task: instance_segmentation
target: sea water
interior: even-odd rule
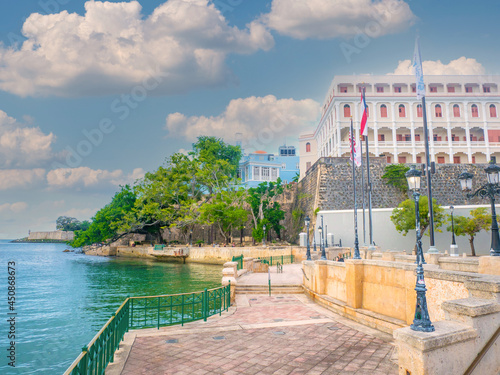
[[[170,294],[196,291],[220,286],[222,266],[158,262],[154,260],[88,256],[71,252],[62,252],[69,246],[62,244],[35,244],[11,243],[0,239],[0,374],[62,374],[79,354],[83,346],[89,342],[116,310],[127,296]],[[11,341],[15,342],[15,368],[8,364],[14,362],[8,358],[11,347]]]

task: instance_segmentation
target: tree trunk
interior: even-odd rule
[[[471,254],[474,258],[476,255],[474,244],[474,236],[470,236],[469,241],[471,249]]]

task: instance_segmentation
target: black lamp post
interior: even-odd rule
[[[309,241],[309,232],[310,220],[309,216],[306,216],[305,220],[305,224],[307,229],[307,234],[306,238],[307,244],[306,258],[307,260],[311,260],[310,246]]]
[[[264,235],[263,238],[263,246],[267,245],[266,244],[266,226],[264,223],[263,228]]]
[[[455,235],[454,230],[454,206],[450,206],[451,216],[452,237],[452,239],[450,247],[450,256],[458,256],[458,247],[456,243]]]
[[[409,171],[405,173],[410,191],[412,191],[415,202],[416,237],[417,257],[417,264],[416,273],[417,273],[415,290],[417,294],[416,307],[414,319],[413,323],[410,327],[412,330],[426,332],[431,332],[435,330],[434,326],[431,323],[427,307],[426,296],[426,290],[423,265],[424,259],[421,240],[421,235],[419,211],[420,183],[422,172],[416,169],[414,164]]]
[[[462,191],[467,192],[466,197],[469,199],[478,196],[482,198],[489,197],[491,204],[492,223],[491,226],[491,241],[490,256],[500,256],[500,241],[498,224],[496,219],[495,196],[500,196],[500,186],[499,182],[500,176],[500,167],[495,164],[495,160],[492,156],[489,166],[484,169],[487,175],[488,182],[473,193],[467,193],[472,190],[472,182],[473,174],[466,172],[460,173],[459,180],[461,185]]]
[[[325,225],[325,247],[328,248],[328,234],[327,225]]]
[[[324,244],[323,237],[323,229],[321,225],[318,229],[318,231],[320,235],[320,243],[321,255],[320,259],[322,260],[326,260],[326,256]]]
[[[240,229],[240,245],[244,244],[243,243],[243,237],[245,226],[241,226]]]

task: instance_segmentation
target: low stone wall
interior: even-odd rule
[[[82,248],[82,251],[86,254],[84,255],[99,256],[115,256],[116,254],[116,249],[115,247],[107,246],[95,245],[91,245],[93,246],[86,246]]]
[[[293,247],[190,247],[189,253],[189,257],[186,258],[186,262],[216,264],[223,264],[232,260],[233,256],[238,256],[243,255],[244,258],[253,258],[274,256],[287,255],[292,254],[299,257],[299,261],[302,259],[301,250],[294,249]]]
[[[303,261],[305,275],[304,282],[305,287],[315,294],[325,296],[345,304],[352,309],[363,309],[399,321],[401,325],[411,324],[414,318],[416,298],[415,287],[415,264],[378,260],[355,260],[349,259],[344,262],[324,261]],[[482,275],[464,272],[441,270],[435,265],[426,265],[427,300],[429,312],[432,321],[444,320],[445,315],[440,306],[444,300],[466,298],[469,294],[464,282],[478,278]],[[347,309],[344,314],[355,316],[354,312]]]
[[[116,256],[122,257],[145,258],[150,258],[154,259],[155,257],[148,253],[155,247],[147,246],[117,246],[116,249]]]

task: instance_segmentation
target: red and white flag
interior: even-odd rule
[[[361,166],[362,161],[361,159],[362,157],[360,148],[355,139],[355,133],[353,138],[353,134],[352,136],[353,131],[350,130],[349,135],[350,155],[350,160],[353,161],[353,158],[357,167]],[[352,128],[352,118],[351,120],[351,130]],[[353,150],[354,152],[354,157],[353,154]]]
[[[367,128],[366,123],[367,125],[368,111],[365,99],[364,90],[363,88],[361,96],[361,102],[362,116],[360,126],[360,133],[363,137],[368,135]]]

